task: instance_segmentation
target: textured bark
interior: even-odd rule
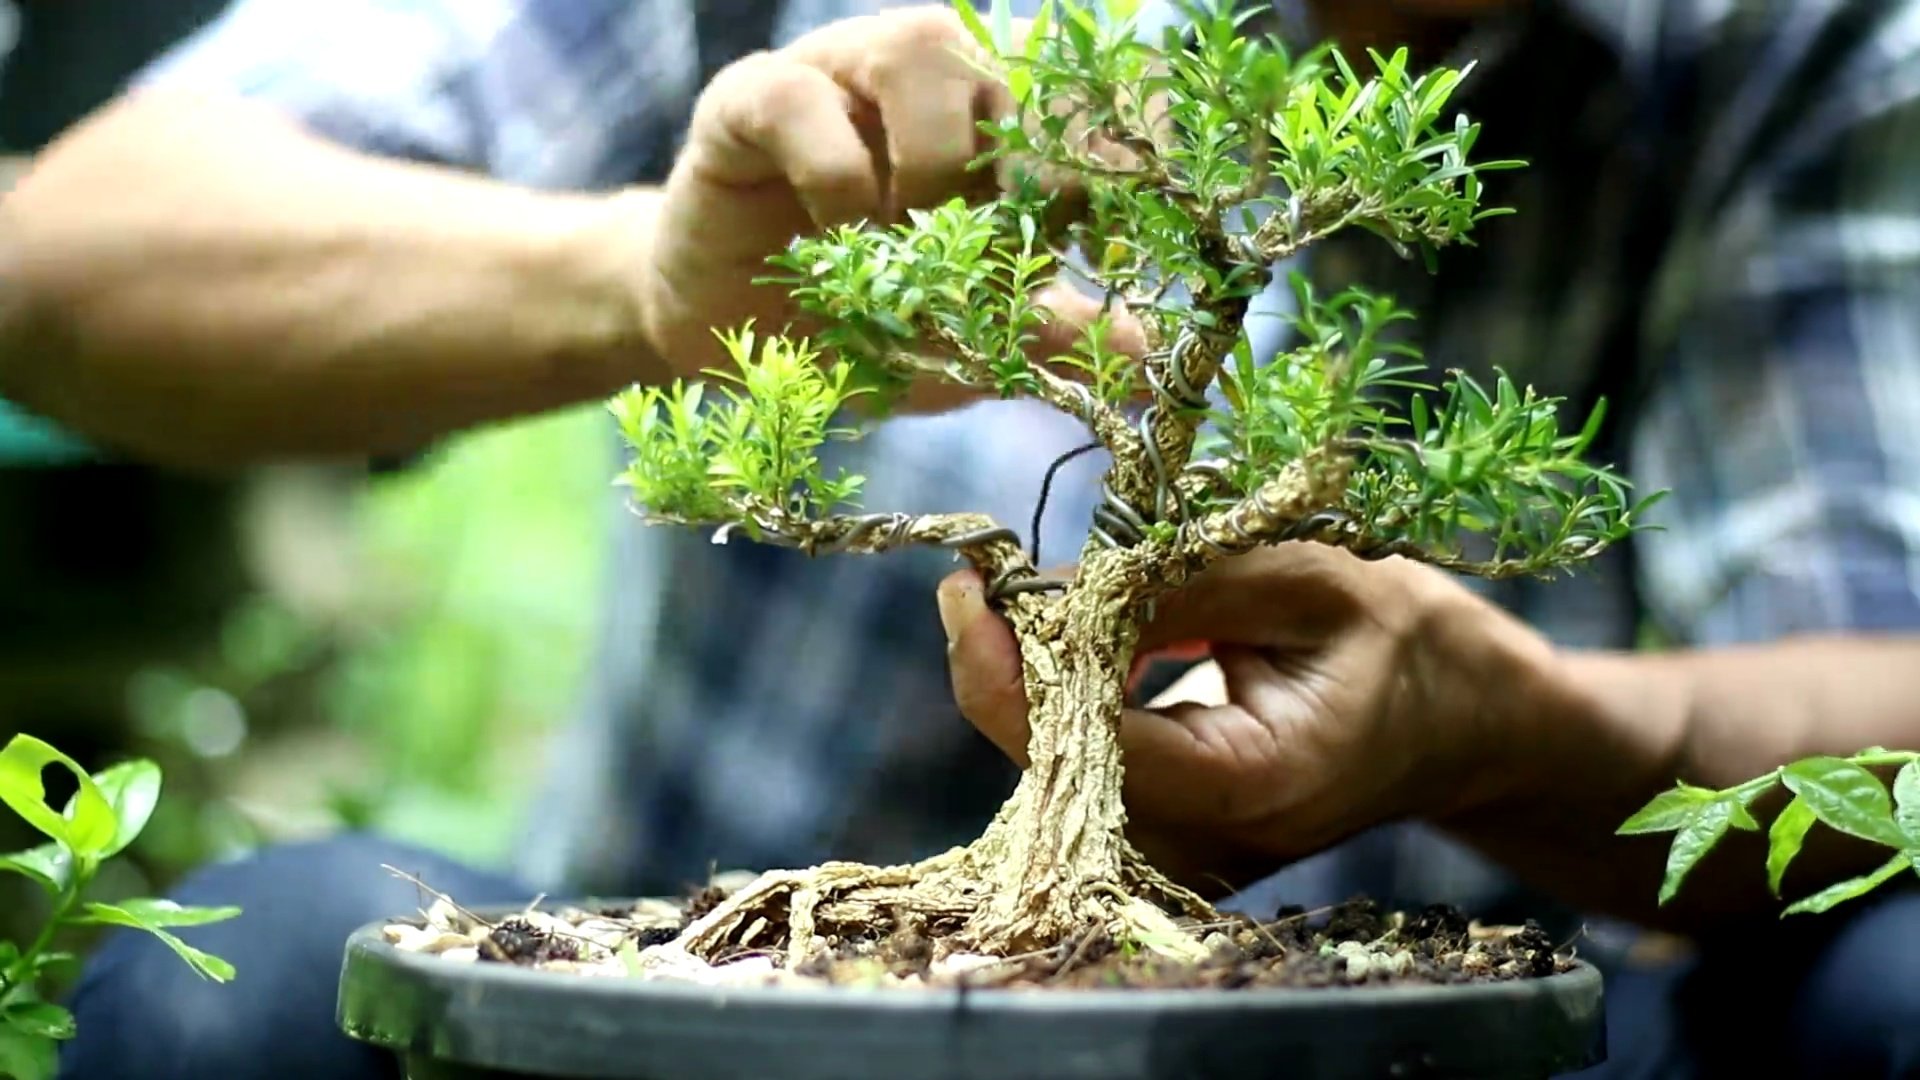
[[[928,929],[943,951],[1010,955],[1051,946],[1077,933],[1098,928],[1175,955],[1197,956],[1198,944],[1172,921],[1175,913],[1210,919],[1216,914],[1201,898],[1158,874],[1127,841],[1118,730],[1143,599],[1152,589],[1141,554],[1090,549],[1065,597],[1014,595],[1004,609],[1021,643],[1030,708],[1029,763],[1013,793],[977,841],[915,864],[882,868],[834,861],[805,870],[769,872],[690,926],[672,948],[709,960],[735,949],[779,948],[791,965],[801,963],[838,936],[861,935],[907,922]]]
[[[1058,619],[1021,635],[1030,723],[1029,762],[1012,797],[974,847],[975,858],[990,885],[987,903],[968,929],[982,947],[1017,949],[1052,942],[1097,918],[1103,892],[1121,882],[1125,821],[1118,731],[1127,673],[1139,630],[1127,596],[1134,591],[1121,554],[1100,551],[1081,564],[1072,593],[1059,605]]]

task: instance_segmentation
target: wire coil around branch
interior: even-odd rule
[[[1198,333],[1190,326],[1183,326],[1172,347],[1164,353],[1149,357],[1143,367],[1154,400],[1142,412],[1137,423],[1137,430],[1154,479],[1154,520],[1166,520],[1170,496],[1180,516],[1185,517],[1186,509],[1183,498],[1173,483],[1152,430],[1165,404],[1184,411],[1204,410],[1208,404],[1204,394],[1192,385],[1188,372],[1189,354],[1201,343]],[[1163,365],[1170,379],[1163,379],[1161,373]]]
[[[876,513],[845,519],[849,526],[843,534],[825,544],[800,544],[810,555],[844,553],[882,529],[886,530],[877,547],[902,546],[910,542],[912,530],[926,517],[901,513]],[[1016,594],[1062,590],[1068,586],[1066,581],[1042,576],[1031,566],[1014,565],[1004,569],[987,582],[987,597],[997,601]],[[937,546],[956,551],[998,542],[1020,543],[1020,537],[1012,528],[993,526],[936,540]]]
[[[1295,520],[1275,535],[1264,536],[1251,529],[1245,519],[1252,512],[1270,520],[1280,515],[1267,499],[1265,487],[1257,489],[1228,515],[1222,526],[1228,535],[1223,539],[1217,539],[1204,527],[1195,528],[1194,534],[1206,548],[1217,556],[1230,557],[1244,553],[1266,542],[1286,542],[1317,537],[1331,530],[1343,528],[1352,523],[1351,516],[1339,510],[1323,510]]]

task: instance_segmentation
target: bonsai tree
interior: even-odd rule
[[[1583,459],[1602,413],[1569,434],[1557,424],[1558,398],[1457,371],[1439,389],[1418,380],[1426,365],[1397,332],[1409,315],[1359,287],[1324,296],[1295,276],[1297,344],[1268,363],[1256,362],[1241,323],[1276,264],[1344,231],[1363,230],[1406,257],[1434,258],[1500,209],[1480,207],[1483,171],[1517,164],[1471,160],[1479,128],[1447,107],[1466,70],[1409,71],[1407,53],[1373,54],[1368,78],[1331,48],[1294,56],[1278,41],[1248,38],[1243,16],[1195,9],[1193,39],[1140,40],[1129,5],[1050,4],[1019,42],[1004,6],[982,17],[962,0],[955,7],[1017,104],[1016,115],[985,125],[995,144],[979,163],[1026,180],[983,206],[951,202],[892,225],[861,224],[798,240],[771,261],[807,331],[718,330],[737,369],[662,388],[632,388],[609,403],[634,456],[622,479],[647,523],[704,527],[821,556],[929,545],[953,550],[978,569],[1021,644],[1031,716],[1030,767],[977,841],[909,866],[841,864],[769,872],[693,922],[667,948],[707,958],[746,941],[802,962],[829,936],[913,924],[943,951],[1014,955],[1094,928],[1176,958],[1204,955],[1178,917],[1217,918],[1206,902],[1153,868],[1127,841],[1117,729],[1138,634],[1158,598],[1217,560],[1286,540],[1332,544],[1368,558],[1395,555],[1482,577],[1550,574],[1595,556],[1636,526],[1625,480]],[[938,379],[1004,398],[1035,398],[1082,421],[1112,462],[1072,580],[1043,577],[1015,530],[967,510],[921,516],[859,510],[860,476],[827,472],[818,453],[831,440],[858,438],[856,406],[878,415],[912,381]],[[1076,246],[1094,288],[1143,325],[1150,349],[1141,360],[1108,349],[1105,321],[1062,356],[1033,355],[1043,313],[1033,291],[1063,269]],[[1043,175],[1077,180],[1074,214],[1038,183]]]

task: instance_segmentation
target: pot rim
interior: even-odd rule
[[[755,985],[716,986],[668,978],[656,979],[572,974],[501,963],[448,960],[440,956],[399,949],[384,939],[383,928],[398,919],[367,924],[349,936],[342,976],[358,961],[394,969],[432,983],[494,986],[509,992],[551,991],[588,999],[641,997],[677,1003],[750,1003],[756,1008],[791,1008],[801,1010],[855,1006],[911,1012],[946,1011],[963,1005],[970,1011],[1001,1009],[1050,1012],[1171,1012],[1250,1008],[1270,1010],[1297,1003],[1317,1008],[1365,1009],[1408,1004],[1429,997],[1443,997],[1451,1001],[1529,999],[1553,992],[1576,994],[1603,983],[1599,969],[1577,957],[1569,970],[1544,976],[1464,983],[1298,987],[1204,988],[963,988]]]
[[[572,974],[404,951],[384,940],[385,919],[354,932],[343,951],[336,1024],[348,1037],[395,1053],[410,1068],[431,1061],[439,1076],[540,1076],[629,1080],[717,1080],[745,1076],[777,1076],[784,1080],[1177,1080],[1271,1076],[1278,1061],[1328,1080],[1374,1080],[1383,1075],[1458,1075],[1490,1080],[1530,1080],[1577,1070],[1605,1061],[1604,983],[1599,969],[1578,958],[1570,970],[1546,976],[1449,985],[1216,988],[1010,988],[712,985],[673,980]]]

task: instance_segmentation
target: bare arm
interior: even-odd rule
[[[660,378],[661,364],[643,345],[632,278],[643,254],[658,197],[650,190],[607,196],[536,193],[449,169],[378,159],[320,140],[269,108],[231,99],[150,90],[115,103],[46,150],[0,205],[0,394],[95,437],[153,460],[188,466],[220,466],[280,455],[328,456],[410,451],[456,428],[595,398],[633,381]]]
[[[1517,786],[1508,794],[1447,822],[1469,842],[1569,902],[1683,932],[1775,917],[1789,901],[1883,863],[1887,850],[1816,827],[1784,880],[1781,900],[1766,891],[1766,833],[1733,832],[1689,876],[1686,887],[1662,910],[1655,903],[1671,835],[1616,836],[1618,825],[1676,779],[1711,788],[1728,788],[1792,761],[1818,754],[1849,755],[1875,745],[1920,749],[1920,638],[1804,637],[1766,645],[1646,655],[1568,653],[1529,667],[1506,698]],[[1763,826],[1785,801],[1777,792],[1752,807]]]

